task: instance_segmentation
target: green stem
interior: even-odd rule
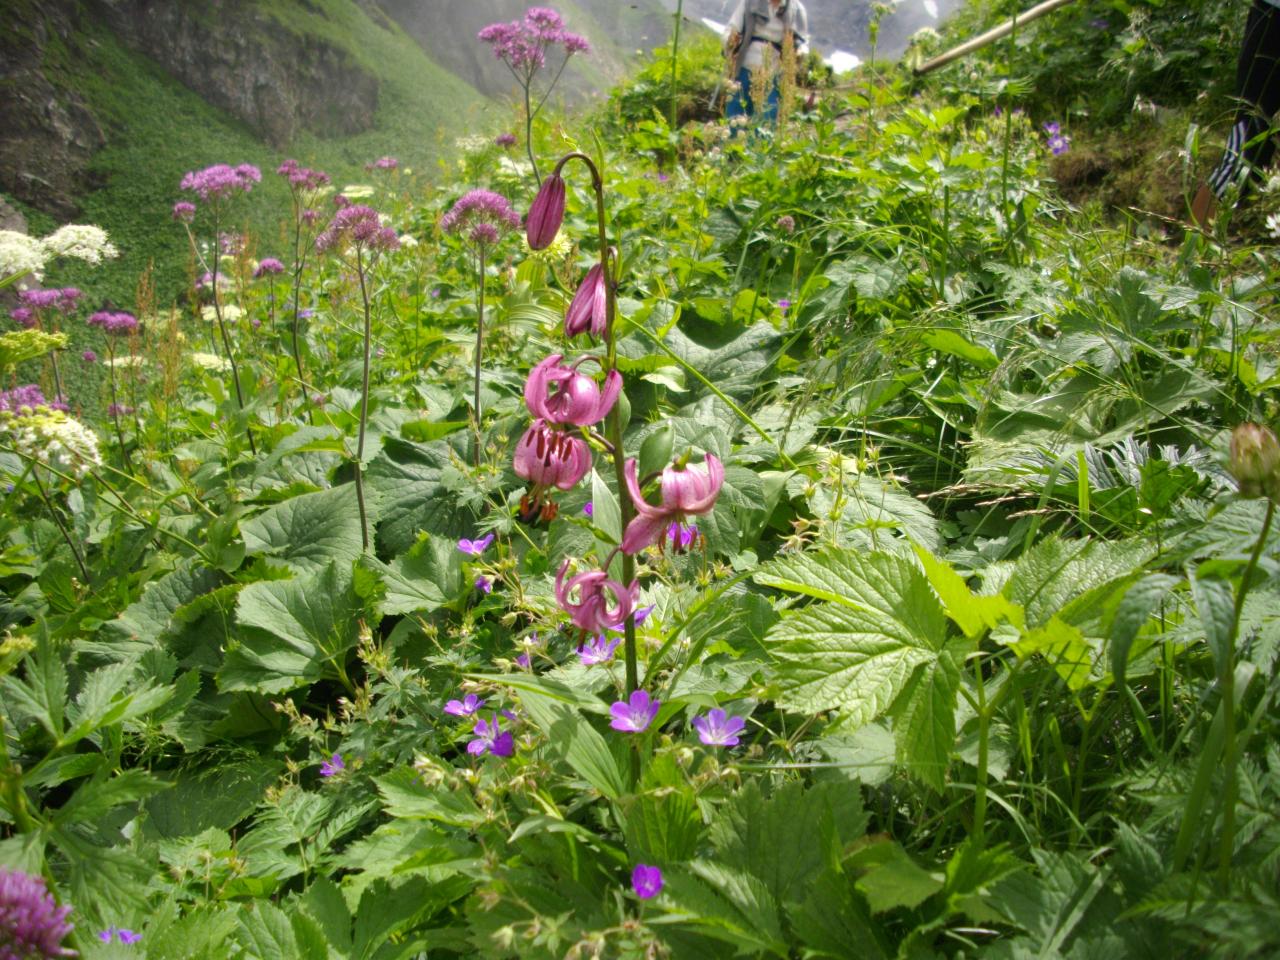
[[[369,551],[369,540],[368,521],[363,486],[364,450],[367,420],[370,374],[371,340],[371,309],[365,274],[362,249],[357,245],[357,270],[362,298],[363,314],[363,362],[362,383],[355,476],[356,495],[361,524],[362,548],[365,553]]]
[[[540,185],[541,179],[533,150],[532,133],[534,116],[531,104],[530,89],[532,78],[530,77],[524,80],[523,84],[526,127],[526,151],[531,164],[535,184]]]
[[[982,673],[980,660],[975,660],[974,670],[978,704],[977,714],[979,723],[977,768],[974,792],[974,821],[972,829],[972,835],[979,850],[985,846],[985,822],[987,799],[987,785],[989,761],[989,732],[991,715],[986,698],[986,686]]]
[[[120,448],[123,465],[132,474],[133,469],[120,424],[118,397],[116,383],[114,342],[111,334],[107,334],[107,341],[110,369],[109,380],[111,399],[111,413]]]
[[[244,404],[237,364],[226,329],[223,317],[218,288],[218,273],[220,262],[219,220],[216,213],[216,204],[213,228],[213,260],[211,272],[213,302],[216,321],[227,359],[230,363],[234,388],[239,410],[243,414]],[[245,429],[251,454],[256,457],[256,447],[251,430],[246,420]]]
[[[1235,649],[1243,606],[1250,587],[1250,583],[1269,533],[1275,513],[1275,501],[1268,499],[1263,527],[1253,549],[1236,593],[1232,622],[1218,684],[1221,688],[1225,733],[1223,757],[1225,776],[1223,796],[1224,811],[1219,850],[1218,883],[1220,890],[1225,891],[1229,885],[1232,855],[1234,851],[1235,809],[1237,791],[1236,770],[1235,672]]]
[[[672,131],[676,129],[678,116],[678,56],[683,6],[683,0],[677,0],[673,36],[671,59],[670,104],[670,113],[669,126]]]
[[[479,243],[477,251],[477,323],[474,365],[474,390],[473,403],[475,439],[475,465],[479,467],[481,460],[482,438],[481,403],[481,369],[484,323],[485,295],[485,252],[484,243]]]
[[[73,555],[80,570],[85,585],[91,585],[91,579],[84,560],[81,554],[64,523],[47,493],[39,477],[38,470],[32,468],[31,475],[35,483],[40,497],[49,511],[63,538]]]

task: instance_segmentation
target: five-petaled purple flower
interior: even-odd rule
[[[601,635],[597,635],[590,641],[585,642],[578,647],[577,652],[583,666],[590,666],[609,662],[613,659],[615,651],[621,641],[618,637],[611,638]]]
[[[476,577],[474,581],[474,585],[477,590],[486,595],[491,593],[493,588],[492,580],[482,575]]]
[[[498,719],[495,715],[491,722],[478,718],[474,730],[476,738],[468,743],[467,751],[477,757],[489,752],[498,757],[508,757],[514,753],[514,739],[512,733],[501,731]]]
[[[329,760],[322,763],[320,767],[319,772],[322,777],[330,777],[345,769],[345,764],[340,753],[334,753]]]
[[[745,727],[745,720],[741,717],[729,717],[723,709],[713,708],[704,715],[696,717],[692,720],[692,725],[697,732],[700,740],[705,746],[732,747],[739,744],[739,735]]]
[[[649,899],[657,895],[663,889],[663,879],[662,872],[659,867],[638,863],[633,870],[631,878],[632,891],[641,899]]]
[[[444,713],[460,717],[469,717],[476,713],[481,706],[485,703],[484,699],[479,697],[475,694],[466,694],[462,700],[453,699],[448,701],[444,708]]]
[[[473,556],[478,556],[483,554],[493,542],[495,538],[495,533],[490,533],[485,536],[474,540],[466,538],[460,539],[457,544],[457,549],[466,554]]]
[[[138,943],[142,938],[141,934],[126,928],[120,928],[112,926],[98,933],[98,938],[101,942],[110,943],[114,939],[118,939],[120,943],[128,945]]]
[[[610,728],[625,732],[640,733],[646,731],[658,713],[661,701],[653,700],[645,690],[637,690],[632,693],[627,701],[615,701],[610,708],[611,718]]]
[[[39,960],[77,955],[70,949],[62,946],[62,942],[73,928],[66,920],[71,907],[58,905],[47,889],[43,878],[0,866],[0,957]]]

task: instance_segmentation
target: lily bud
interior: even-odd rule
[[[1242,423],[1233,430],[1230,440],[1230,455],[1229,470],[1238,483],[1241,494],[1246,497],[1261,497],[1280,498],[1280,442],[1270,428],[1252,423]]]
[[[545,179],[530,209],[526,222],[527,240],[530,248],[535,251],[545,249],[555,240],[564,218],[566,198],[566,183],[560,176],[552,174]]]
[[[605,285],[601,264],[596,263],[589,270],[577,291],[566,314],[564,328],[566,336],[573,337],[588,331],[592,336],[599,337],[605,333],[607,305]]]

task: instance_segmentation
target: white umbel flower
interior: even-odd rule
[[[23,457],[37,461],[54,470],[81,480],[96,466],[102,465],[96,434],[67,413],[39,405],[26,415],[16,416],[7,412],[0,412],[0,430],[10,433],[14,447]]]
[[[192,352],[189,357],[192,363],[201,369],[219,372],[230,371],[230,364],[226,359],[215,354],[204,352]]]
[[[26,273],[38,283],[42,281],[44,268],[49,255],[42,241],[19,232],[7,230],[0,230],[0,279],[20,274]]]
[[[109,240],[106,231],[94,225],[80,225],[71,224],[61,227],[43,241],[46,250],[53,256],[67,256],[83,260],[93,265],[98,265],[104,259],[113,259],[118,256],[118,250]]]

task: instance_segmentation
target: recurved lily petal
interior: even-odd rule
[[[622,550],[633,555],[664,536],[672,523],[681,521],[685,516],[703,514],[713,509],[724,481],[723,463],[712,454],[707,454],[704,464],[691,464],[681,468],[669,466],[663,470],[660,481],[662,505],[651,504],[644,497],[639,483],[637,462],[634,458],[627,461],[624,472],[625,483],[637,514],[624,531]]]
[[[527,430],[517,445],[513,465],[518,476],[540,487],[554,486],[562,490],[568,490],[575,486],[589,470],[592,462],[589,449],[583,439],[552,428],[542,419],[537,419]]]
[[[615,369],[606,376],[603,392],[594,378],[581,373],[573,367],[561,364],[562,355],[553,353],[532,369],[526,382],[524,393],[526,404],[533,415],[551,423],[586,426],[597,423],[606,416],[616,401],[622,386],[622,376]]]

